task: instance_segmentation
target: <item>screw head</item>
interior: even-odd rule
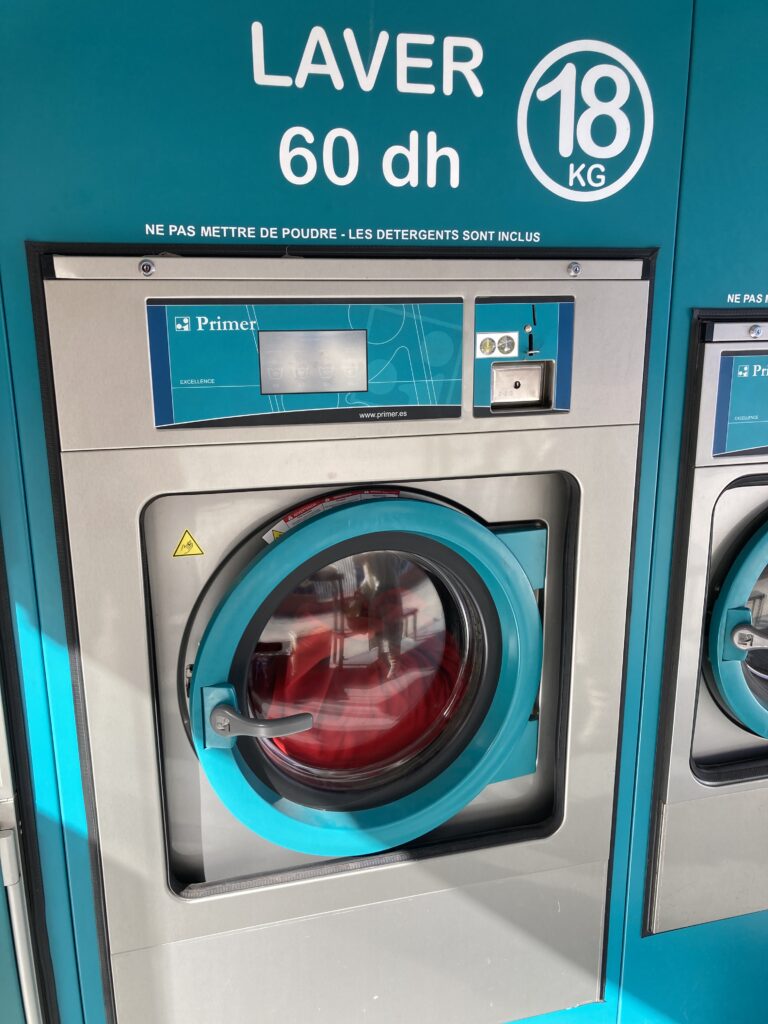
[[[749,329],[749,334],[751,338],[756,339],[761,337],[763,332],[762,327],[758,324],[753,324]]]
[[[525,324],[523,329],[526,334],[531,334],[533,330],[533,328],[531,324],[527,323],[528,324]]]
[[[154,262],[149,259],[143,259],[138,263],[138,268],[142,275],[146,277],[153,275],[156,269]]]
[[[573,277],[577,277],[581,275],[582,269],[581,265],[576,261],[569,263],[567,270],[569,275]]]

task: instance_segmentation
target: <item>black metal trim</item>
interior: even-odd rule
[[[233,427],[313,424],[348,422],[365,422],[374,423],[378,419],[397,420],[435,420],[460,418],[462,409],[460,405],[411,406],[360,406],[275,413],[264,413],[209,420],[183,421],[171,424],[163,424],[155,428],[162,431],[202,428],[229,428]]]

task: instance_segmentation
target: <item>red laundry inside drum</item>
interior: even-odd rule
[[[359,771],[394,765],[417,754],[437,738],[461,705],[466,683],[459,647],[443,623],[422,637],[409,635],[409,623],[418,622],[419,609],[404,607],[401,594],[396,590],[380,592],[368,607],[334,603],[326,615],[318,614],[318,601],[293,595],[275,615],[290,615],[291,645],[259,643],[252,658],[249,693],[253,713],[270,719],[306,711],[314,716],[314,726],[306,732],[273,741],[276,747],[294,761],[314,770]]]

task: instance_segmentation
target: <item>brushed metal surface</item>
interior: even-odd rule
[[[214,1020],[224,991],[230,1024],[252,1020],[255,999],[263,1019],[351,1020],[380,1001],[380,1019],[404,1021],[507,1020],[596,999],[599,992],[623,669],[648,290],[638,264],[586,262],[583,276],[574,282],[560,262],[272,260],[193,261],[162,257],[152,280],[136,280],[136,260],[56,261],[59,273],[88,274],[95,280],[60,279],[46,283],[68,529],[108,928],[120,1022]],[[407,483],[468,504],[493,521],[550,517],[554,539],[565,521],[564,499],[549,482],[570,480],[578,500],[565,770],[565,818],[553,834],[255,888],[249,884],[187,900],[168,886],[166,817],[162,800],[141,534],[141,514],[155,498],[181,504],[200,494],[201,525],[235,504],[228,491],[271,510],[310,493],[348,486]],[[463,415],[459,421],[160,431],[153,429],[144,307],[146,297],[351,298],[461,297],[471,306],[477,295],[532,296],[532,280],[537,297],[575,295],[576,326],[572,412],[473,420],[470,365],[475,343],[472,316],[465,317]],[[167,573],[200,573],[203,558],[216,558],[216,536],[199,539],[206,556],[167,561]],[[187,618],[181,604],[169,609],[166,661]],[[546,742],[533,787],[552,779],[554,750]],[[222,515],[220,544],[227,549],[245,528]],[[523,780],[511,803],[522,810],[536,795]],[[254,964],[267,965],[268,980],[251,992]],[[195,814],[190,811],[187,855],[194,861]],[[199,785],[179,758],[184,785]],[[545,627],[548,659],[556,651]]]
[[[666,640],[678,644],[668,682],[672,704],[666,743],[659,750],[657,825],[654,874],[649,889],[649,925],[652,931],[663,931],[768,908],[768,887],[763,881],[766,837],[764,824],[768,802],[768,781],[758,764],[768,758],[768,741],[756,736],[727,717],[711,694],[705,672],[708,639],[706,633],[714,593],[733,560],[768,509],[768,485],[759,472],[768,473],[765,456],[711,457],[720,355],[729,350],[728,343],[707,343],[701,382],[702,393],[695,453],[680,631]],[[739,780],[733,771],[718,779],[695,770],[699,767],[747,765],[752,759],[757,769]],[[749,350],[767,352],[768,346],[749,341]]]
[[[627,591],[637,427],[595,428],[587,445],[581,430],[518,432],[514,444],[500,444],[494,435],[456,435],[448,446],[438,438],[422,438],[403,445],[398,439],[265,445],[250,450],[246,460],[240,445],[65,453],[63,459],[69,529],[111,945],[114,952],[312,913],[336,911],[485,879],[518,875],[566,864],[608,861]],[[139,516],[148,501],[159,494],[201,490],[256,489],[268,480],[272,488],[370,483],[373,466],[379,482],[413,479],[446,479],[457,466],[478,476],[503,477],[535,468],[541,473],[567,471],[579,482],[581,507],[567,776],[566,819],[560,830],[548,839],[441,857],[441,878],[437,881],[428,861],[408,862],[387,868],[191,902],[173,896],[168,887],[142,577]],[[545,960],[554,955],[559,941],[554,935],[552,951],[540,951]],[[599,935],[583,933],[581,941],[599,943]]]
[[[508,407],[520,404],[532,404],[541,402],[544,394],[544,363],[493,363],[491,369],[491,405]]]
[[[170,868],[176,878],[197,882],[222,880],[283,870],[322,861],[274,846],[238,822],[221,804],[201,770],[180,718],[177,685],[177,667],[185,629],[196,599],[213,571],[236,546],[238,551],[214,581],[197,615],[186,649],[191,663],[203,632],[218,603],[260,548],[265,525],[291,506],[320,496],[324,490],[297,489],[162,495],[147,506],[142,523],[153,627],[153,639]],[[536,774],[492,785],[463,811],[429,838],[437,840],[492,828],[510,828],[542,816],[553,799],[561,667],[561,632],[565,535],[569,515],[577,520],[577,510],[571,507],[569,481],[560,474],[524,474],[511,476],[407,481],[402,486],[457,503],[490,524],[541,521],[548,527],[547,582],[542,614],[546,639],[539,706],[539,754]],[[187,528],[203,548],[205,557],[169,558]],[[244,540],[260,525],[250,543]]]
[[[495,1024],[599,999],[599,944],[583,941],[580,930],[565,923],[577,919],[588,936],[603,929],[601,892],[607,883],[604,863],[593,863],[498,881],[478,881],[474,886],[372,905],[363,919],[347,914],[301,918],[264,929],[248,929],[119,954],[112,959],[120,1024],[209,1024],[220,1021],[299,1022],[316,1021],[439,1024]],[[541,957],[541,948],[551,945],[558,935],[556,955]],[[337,978],[331,1003],[328,993],[329,978]],[[439,875],[440,860],[432,868]]]
[[[727,792],[710,791],[706,798],[664,806],[660,840],[664,868],[658,879],[652,926],[654,933],[764,910],[768,907],[768,873],[765,869],[765,852],[768,847],[768,787],[747,789],[729,787]]]
[[[575,296],[574,351],[571,410],[567,413],[532,412],[505,420],[472,417],[472,363],[475,347],[473,304],[476,297],[499,296],[500,279],[458,281],[450,277],[451,263],[440,264],[440,277],[428,277],[423,265],[412,279],[358,279],[352,270],[350,280],[289,279],[227,282],[225,294],[217,281],[91,281],[52,280],[45,283],[46,301],[52,334],[52,351],[60,439],[63,450],[243,443],[386,436],[397,437],[537,429],[639,423],[649,282],[571,280],[566,294]],[[377,420],[372,422],[193,427],[158,430],[154,426],[145,303],[147,299],[220,299],[226,297],[258,302],[266,299],[400,301],[459,298],[466,302],[463,333],[462,419]],[[531,299],[531,284],[514,278],[514,265],[502,288],[505,297]],[[537,281],[536,298],[563,296],[562,282]],[[470,269],[475,265],[465,261],[457,266]]]
[[[357,259],[326,257],[304,257],[293,253],[288,256],[247,259],[235,257],[151,256],[155,269],[152,279],[222,281],[264,279],[313,281],[362,279],[388,279],[406,281],[426,278],[456,280],[522,280],[574,282],[568,270],[570,261],[565,259],[478,259],[469,261],[454,259]],[[138,257],[68,256],[56,255],[53,259],[55,276],[60,279],[107,280],[129,281],[142,279]],[[580,260],[580,280],[640,280],[644,271],[641,259]]]

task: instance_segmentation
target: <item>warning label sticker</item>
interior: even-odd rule
[[[177,546],[173,553],[173,557],[198,556],[202,556],[204,552],[198,543],[191,534],[189,530],[185,530]]]

